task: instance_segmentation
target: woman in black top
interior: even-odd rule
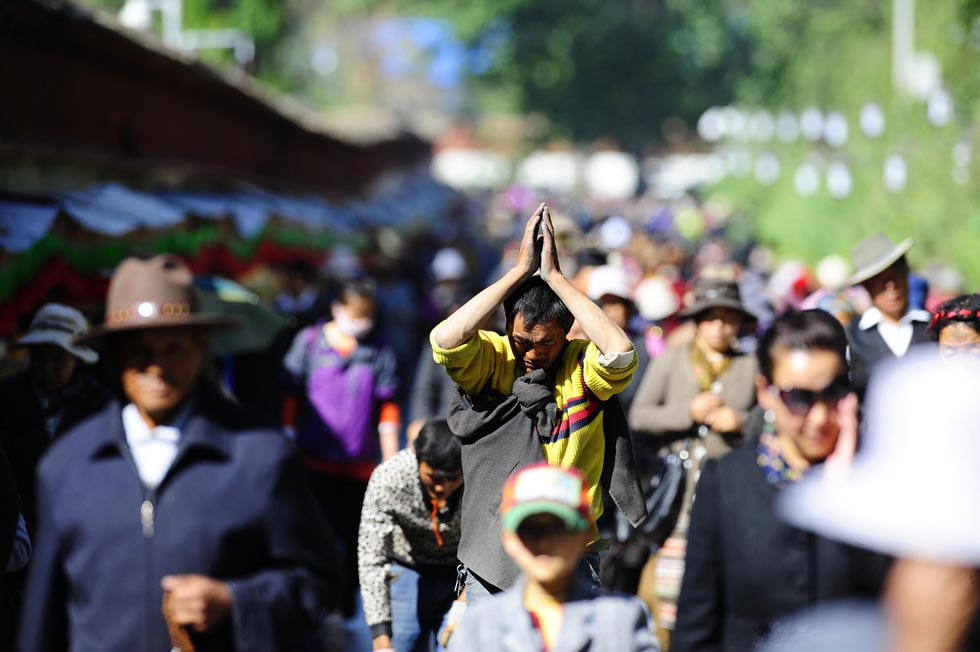
[[[671,651],[676,652],[715,650],[735,651],[750,650],[781,619],[800,608],[827,599],[876,593],[887,563],[885,559],[783,524],[774,513],[774,501],[780,490],[809,472],[817,472],[831,456],[848,457],[854,450],[857,429],[856,398],[849,388],[845,331],[831,315],[818,309],[784,314],[761,339],[758,351],[760,373],[756,381],[758,402],[765,411],[764,425],[741,448],[705,465],[697,489],[688,542],[685,571],[678,607],[678,620]]]

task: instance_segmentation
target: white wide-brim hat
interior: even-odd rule
[[[868,393],[868,427],[862,447],[849,471],[838,477],[818,473],[787,489],[777,505],[781,516],[797,526],[819,532],[825,536],[902,557],[921,558],[972,566],[980,566],[980,520],[976,517],[980,491],[980,363],[971,359],[942,359],[933,348],[916,351],[877,370]]]
[[[915,242],[910,238],[896,244],[883,233],[878,232],[861,241],[852,249],[851,256],[855,271],[849,280],[849,285],[858,285],[882,272],[896,262],[910,250]]]
[[[632,302],[632,294],[625,271],[621,268],[610,265],[602,265],[589,272],[586,295],[593,301],[597,301],[607,294]]]
[[[45,305],[37,312],[32,321],[28,333],[17,341],[18,346],[33,346],[47,344],[58,346],[88,364],[94,364],[98,359],[98,353],[92,349],[74,342],[76,337],[86,334],[89,330],[89,325],[82,313],[71,307],[55,303],[50,303]]]
[[[641,316],[648,321],[658,321],[669,317],[677,312],[680,308],[680,300],[670,283],[665,279],[658,277],[649,277],[639,283],[634,293],[636,305]]]

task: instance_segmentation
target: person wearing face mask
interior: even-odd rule
[[[761,433],[753,433],[746,443],[720,459],[705,463],[696,491],[689,530],[684,573],[678,605],[678,617],[671,648],[673,652],[752,650],[774,623],[801,608],[831,599],[877,595],[888,563],[884,557],[849,547],[792,527],[776,516],[775,503],[782,491],[816,468],[829,468],[853,456],[857,441],[857,399],[849,384],[845,331],[832,315],[819,309],[784,313],[760,340],[758,352],[760,374],[756,377],[756,394],[766,413]]]
[[[357,536],[362,504],[370,475],[379,461],[389,459],[398,451],[400,419],[397,397],[399,387],[394,353],[375,336],[376,284],[369,278],[343,280],[331,309],[331,319],[322,321],[299,331],[284,359],[287,381],[299,399],[295,423],[295,436],[315,494],[323,512],[336,534],[350,569],[357,568]],[[353,615],[356,577],[351,577],[342,596],[342,607],[346,615]]]
[[[426,421],[412,447],[403,450],[377,468],[371,476],[363,506],[358,539],[359,574],[367,624],[371,628],[374,650],[427,651],[455,597],[457,550],[460,537],[460,499],[463,482],[460,443],[443,419]]]

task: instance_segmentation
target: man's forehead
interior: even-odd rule
[[[522,316],[517,314],[511,327],[511,334],[515,337],[519,337],[526,340],[530,340],[535,342],[555,338],[563,339],[564,335],[564,330],[558,322],[554,321],[535,324],[532,328],[527,328]]]

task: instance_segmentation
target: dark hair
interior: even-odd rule
[[[558,323],[566,333],[570,330],[575,318],[566,306],[541,277],[533,276],[525,281],[512,292],[504,301],[504,308],[507,324],[511,325],[518,314],[522,316],[526,327],[531,328],[539,324],[544,325],[554,322]]]
[[[946,327],[955,322],[965,323],[972,327],[976,332],[980,333],[980,294],[965,294],[946,301],[935,308],[928,330],[929,337],[933,341],[938,341],[941,333]]]
[[[576,262],[578,267],[597,266],[605,265],[607,262],[607,254],[599,249],[593,248],[586,248],[579,251],[576,256]]]
[[[309,261],[302,259],[292,259],[283,263],[281,266],[282,271],[288,275],[300,278],[305,282],[312,282],[316,280],[317,276],[317,270]]]
[[[843,327],[833,315],[821,309],[812,309],[800,311],[789,311],[778,317],[769,329],[759,340],[757,351],[760,372],[768,381],[772,383],[774,363],[773,352],[779,348],[791,351],[799,351],[822,350],[837,354],[843,363],[844,369],[843,374],[847,374],[847,338]]]
[[[373,279],[366,277],[358,277],[344,279],[340,281],[337,295],[337,300],[341,303],[345,303],[350,295],[356,296],[367,300],[376,301],[377,295],[377,285]]]
[[[421,429],[414,443],[414,447],[418,461],[427,463],[435,469],[444,472],[455,473],[462,470],[461,455],[461,446],[457,437],[453,435],[445,419],[434,419],[426,422]]]

